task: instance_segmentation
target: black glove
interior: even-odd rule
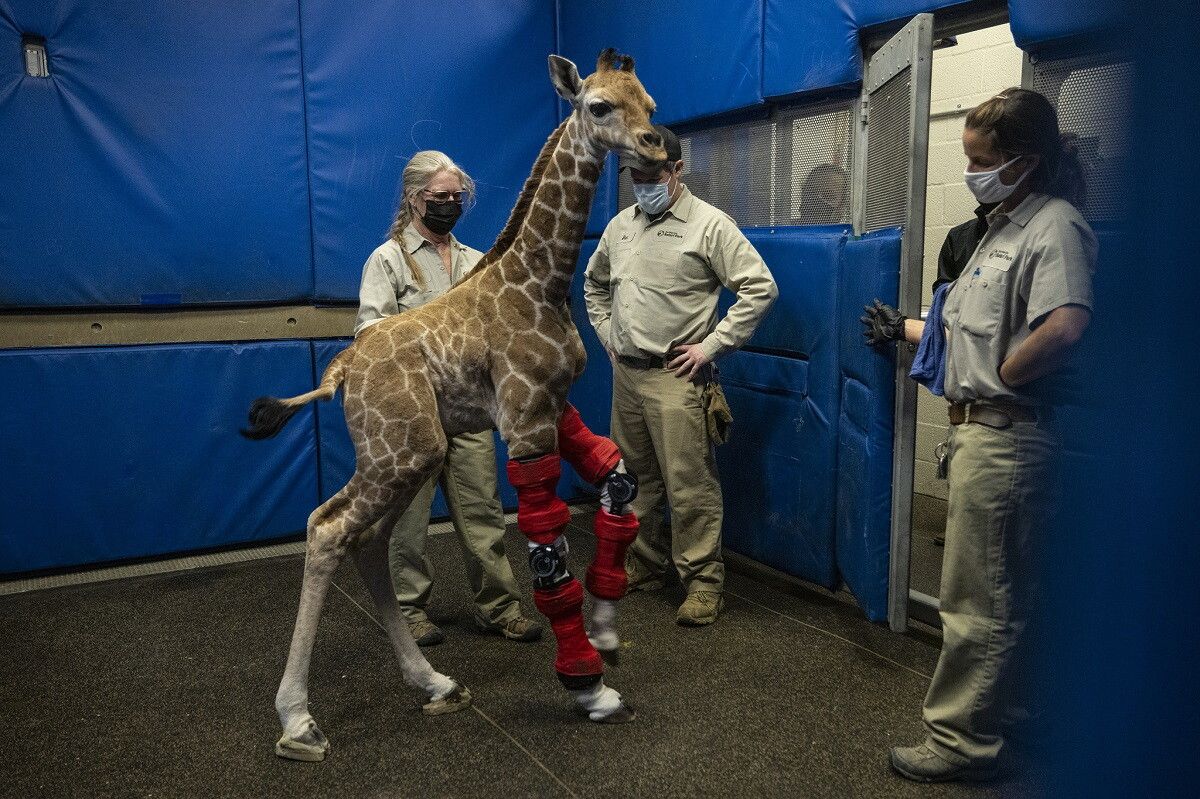
[[[866,314],[859,319],[867,328],[862,332],[868,345],[876,346],[891,341],[904,341],[904,324],[907,318],[896,309],[875,299],[873,305],[864,307]]]

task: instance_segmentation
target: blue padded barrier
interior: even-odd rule
[[[297,3],[280,0],[252,4],[123,2],[119,9],[86,0],[13,0],[0,6],[0,187],[0,306],[76,306],[297,301],[310,295],[312,276]],[[27,33],[46,38],[50,78],[25,76],[21,39]]]
[[[823,417],[809,398],[809,362],[802,360],[741,350],[721,360],[721,381],[734,417],[731,441],[716,449],[725,505],[724,540],[726,547],[780,570],[831,588],[835,586],[832,479],[834,468],[831,420]]]
[[[466,0],[424,8],[416,18],[408,5],[379,0],[356,4],[353,13],[334,0],[302,0],[301,9],[312,190],[316,299],[356,300],[363,262],[385,237],[396,210],[401,172],[411,154],[422,149],[444,150],[477,180],[478,202],[462,219],[454,232],[463,242],[486,252],[506,220],[541,147],[558,122],[556,95],[548,76],[546,56],[555,49],[553,0]]]
[[[861,80],[862,62],[854,11],[850,0],[765,0],[764,23],[762,94],[767,98],[854,84]]]
[[[255,442],[237,435],[253,398],[263,395],[289,396],[311,390],[311,354],[307,341],[250,344],[184,345],[0,351],[0,385],[22,389],[6,391],[0,403],[0,463],[4,464],[0,503],[0,572],[11,573],[188,551],[301,533],[317,501],[316,448],[312,411],[304,408],[275,439]]]
[[[842,398],[837,427],[837,493],[836,536],[837,568],[870,620],[886,619],[889,563],[895,372],[894,356],[882,354],[862,342],[861,308],[876,298],[894,304],[897,300],[901,235],[899,229],[889,229],[850,240],[845,244],[841,276],[841,292],[837,313]]]
[[[355,469],[355,453],[345,421],[341,390],[335,398],[317,405],[317,426],[320,449],[320,501],[327,500],[348,482]],[[316,366],[313,385],[317,384],[331,360],[351,343],[351,338],[312,341],[314,361]],[[496,435],[498,477],[501,502],[507,510],[514,510],[517,506],[517,495],[507,480],[505,468],[508,458],[506,444]],[[564,463],[563,476],[559,484],[559,494],[567,499],[575,497],[575,484],[573,472]],[[431,516],[437,518],[447,517],[449,513],[440,485],[435,494]]]
[[[608,223],[617,214],[618,194],[618,159],[614,153],[610,153],[604,165],[592,204],[584,235],[591,237],[598,237],[602,235]]]
[[[558,8],[560,53],[574,61],[584,77],[593,71],[598,53],[609,46],[634,57],[645,87],[659,108],[654,121],[669,124],[709,116],[762,103],[761,84],[761,2],[728,2],[724,0],[657,0],[651,4],[638,0],[611,0],[607,3],[559,1]]]
[[[1008,0],[1011,30],[1016,44],[1022,49],[1037,53],[1068,39],[1084,38],[1113,30],[1125,22],[1121,0],[1093,0],[1087,3],[1058,3],[1045,0]]]

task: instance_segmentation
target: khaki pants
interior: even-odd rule
[[[498,497],[494,439],[491,431],[465,434],[450,439],[443,469],[423,487],[394,525],[389,548],[390,567],[394,588],[403,614],[410,622],[426,619],[426,608],[431,593],[433,570],[425,551],[431,507],[437,483],[440,479],[464,557],[469,585],[474,597],[476,620],[482,623],[505,623],[520,615],[519,596],[513,572],[505,553],[503,539],[505,528],[502,506]]]
[[[614,382],[611,426],[613,439],[619,447],[628,469],[639,479],[639,492],[631,507],[640,520],[640,533],[630,548],[630,558],[654,573],[661,572],[670,558],[688,592],[723,590],[724,566],[721,559],[722,497],[711,443],[708,439],[700,387],[663,369],[637,369],[618,362],[614,366]],[[663,530],[663,511],[670,505],[670,541]]]
[[[931,748],[953,762],[988,765],[996,760],[1003,746],[1005,721],[1014,715],[1014,655],[1030,617],[1029,605],[1036,597],[1038,539],[1049,533],[1046,522],[1056,498],[1056,436],[1042,423],[1018,422],[999,430],[979,423],[961,424],[951,430],[948,515],[940,594],[940,613],[943,629],[943,648],[925,701],[923,715]]]

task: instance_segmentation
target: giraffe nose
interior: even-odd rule
[[[652,130],[643,133],[640,137],[641,142],[648,147],[658,147],[662,145],[662,137],[656,132]]]

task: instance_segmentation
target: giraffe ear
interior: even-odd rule
[[[577,104],[579,94],[582,88],[582,81],[575,64],[569,60],[555,54],[551,54],[548,59],[550,77],[559,96],[573,105]]]

